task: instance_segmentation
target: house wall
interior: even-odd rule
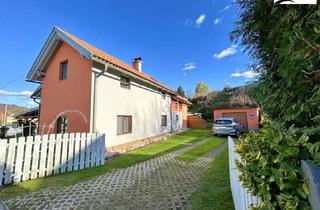
[[[80,56],[80,54],[70,46],[63,42],[54,55],[46,70],[46,74],[43,80],[43,84],[41,92],[41,106],[40,113],[39,134],[56,133],[56,125],[50,129],[49,127],[54,121],[57,115],[60,113],[68,118],[68,132],[89,132],[90,128],[90,110],[91,88],[91,72],[92,66],[90,61]],[[66,80],[60,80],[59,78],[61,62],[68,60],[68,74]]]
[[[182,104],[182,129],[184,129],[188,128],[187,123],[187,118],[188,106],[186,104]]]
[[[187,105],[180,102],[180,103],[174,100],[173,99],[171,104],[172,110],[172,115],[173,127],[173,131],[177,131],[182,130],[187,128],[187,112],[188,108]]]
[[[242,112],[246,112],[247,114],[247,119],[248,129],[251,130],[258,130],[259,128],[259,108],[229,108],[224,109],[216,109],[213,111],[214,117],[214,119],[218,119],[222,117],[222,113],[231,113]]]
[[[171,98],[168,94],[164,100],[157,89],[151,87],[125,75],[122,75],[130,78],[131,88],[127,89],[120,87],[120,73],[116,71],[108,69],[108,72],[101,76],[96,81],[96,91],[94,122],[94,131],[106,134],[106,142],[108,149],[117,145],[125,145],[129,146],[130,142],[134,143],[138,140],[142,140],[150,137],[157,136],[171,132]],[[120,135],[117,135],[117,115],[132,115],[132,133]],[[161,127],[161,115],[167,115],[167,127]]]

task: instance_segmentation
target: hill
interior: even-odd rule
[[[27,107],[20,106],[12,104],[8,104],[7,107],[7,112],[11,114],[14,113],[16,113],[24,111],[28,109]],[[4,114],[5,110],[5,106],[7,105],[3,104],[0,103],[0,112],[3,112]]]

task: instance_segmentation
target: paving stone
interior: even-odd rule
[[[94,178],[90,180],[60,189],[47,189],[6,200],[5,201],[9,208],[16,209],[92,209],[96,210],[101,209],[178,209],[185,209],[189,208],[188,199],[194,190],[196,190],[202,173],[208,168],[208,164],[215,156],[226,148],[227,144],[222,145],[191,163],[186,163],[182,161],[175,159],[176,156],[189,149],[206,142],[209,140],[205,140],[174,152],[168,153],[162,156],[151,159],[126,168],[114,170],[103,175]]]

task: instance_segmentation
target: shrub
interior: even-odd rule
[[[307,135],[298,136],[298,129],[291,127],[287,130],[282,130],[277,124],[268,122],[260,132],[252,132],[241,138],[236,144],[236,150],[241,156],[243,162],[237,162],[238,169],[241,172],[240,179],[244,187],[248,188],[253,194],[261,197],[261,203],[252,209],[309,209],[309,205],[307,201],[308,191],[306,180],[303,178],[299,163],[300,160],[309,159],[317,163],[320,163],[320,158],[319,154],[320,142],[316,143],[310,143]]]
[[[2,139],[6,138],[7,130],[8,132],[9,128],[5,126],[1,126],[0,129],[0,139]]]

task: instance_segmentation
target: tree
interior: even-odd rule
[[[186,97],[184,89],[183,90],[182,86],[179,86],[177,90],[178,95],[183,96],[181,97]]]
[[[232,88],[231,87],[225,88],[221,91],[211,91],[206,94],[207,95],[191,98],[192,105],[190,107],[190,112],[195,112],[202,113],[203,118],[207,120],[208,119],[212,119],[213,116],[212,111],[214,108],[229,107],[244,107],[257,106],[257,102],[254,97],[250,96],[248,91],[250,87],[244,86]]]
[[[241,172],[240,181],[256,195],[261,198],[261,203],[255,208],[270,209],[308,209],[308,190],[298,161],[308,159],[320,165],[320,151],[319,147],[320,131],[320,58],[320,5],[278,5],[269,0],[265,1],[247,0],[236,0],[240,16],[231,35],[231,39],[239,41],[255,62],[252,66],[260,75],[256,90],[259,94],[263,111],[271,121],[266,120],[263,130],[258,133],[251,133],[237,141],[237,151],[243,159],[245,164],[238,162],[238,168]]]
[[[303,5],[291,6],[293,5],[275,5],[272,1],[238,0],[237,3],[240,10],[240,20],[237,22],[235,30],[231,33],[232,40],[239,40],[246,50],[256,62],[253,65],[260,76],[259,87],[259,93],[261,97],[263,110],[267,113],[270,119],[280,123],[284,128],[288,128],[294,125],[310,134],[311,139],[320,139],[320,114],[319,110],[320,86],[320,49],[319,45],[320,41],[320,4],[307,6]]]
[[[208,87],[204,82],[201,82],[197,84],[195,91],[195,97],[199,97],[204,96],[209,92],[209,88]]]

